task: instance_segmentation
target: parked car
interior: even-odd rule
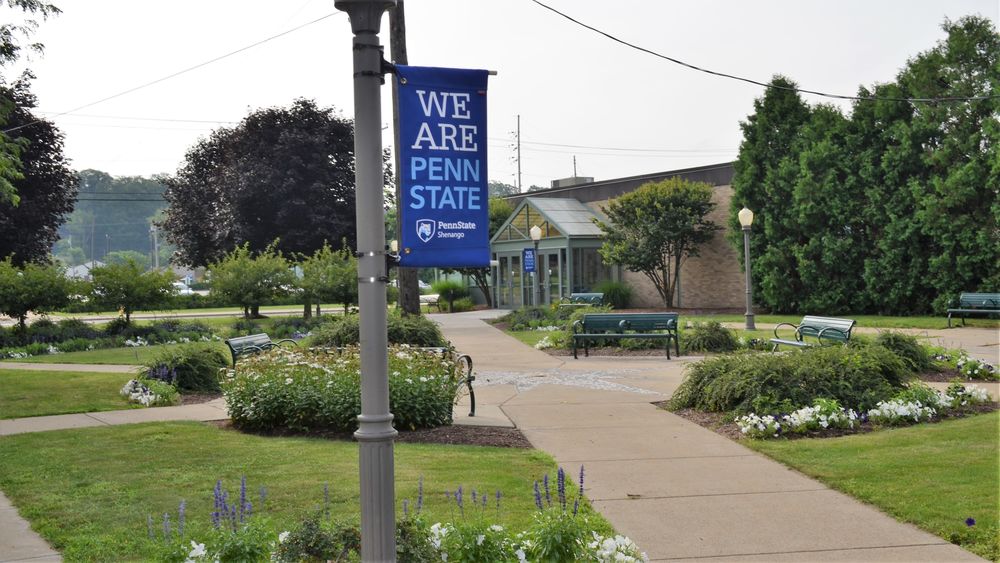
[[[187,295],[191,295],[195,292],[187,285],[181,281],[177,281],[172,284],[176,294],[184,296]]]

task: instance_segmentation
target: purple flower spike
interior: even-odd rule
[[[579,475],[579,495],[583,497],[584,491],[584,467],[585,466],[581,465]]]
[[[566,507],[565,472],[560,466],[557,472],[557,490],[558,498],[561,508],[565,513]]]
[[[211,514],[211,519],[214,529],[218,530],[221,525],[220,513],[217,511],[213,511]]]
[[[150,539],[154,538],[153,523],[153,519],[151,515],[147,515],[147,532]]]
[[[186,502],[182,499],[179,506],[178,513],[178,535],[182,537],[184,535],[184,531],[186,516]]]
[[[488,496],[484,494],[482,495],[481,496],[481,502],[482,508],[484,512],[487,507],[488,501]]]
[[[408,517],[409,511],[408,512],[409,503],[408,499],[404,499],[402,502],[403,513],[404,517]]]
[[[263,507],[265,501],[267,496],[267,488],[263,486],[259,488],[259,494],[260,502],[258,506]]]
[[[976,520],[975,519],[970,517],[965,520],[965,523],[967,527],[971,527],[975,525],[976,524]]]
[[[501,505],[501,499],[502,495],[500,490],[498,489],[495,496],[496,500],[496,504],[497,516],[499,520]]]
[[[534,483],[534,496],[536,505],[539,510],[543,510],[543,507],[541,494],[538,481],[536,480]]]
[[[246,518],[250,518],[252,516],[253,506],[252,508],[252,503],[248,501],[245,506],[245,510]]]
[[[168,513],[164,513],[163,527],[164,537],[164,541],[169,541],[171,532],[170,522],[170,518]]]
[[[472,489],[471,494],[472,504],[475,505],[477,504],[477,491],[474,489]]]
[[[551,499],[548,473],[543,478],[543,482],[546,502],[547,506],[551,506]]]
[[[421,476],[418,483],[418,492],[416,509],[416,513],[419,514],[421,513],[423,502],[423,477]]]
[[[245,518],[244,509],[247,504],[247,480],[245,475],[241,476],[240,497],[240,512],[239,516],[241,524]]]

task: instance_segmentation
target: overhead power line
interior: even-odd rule
[[[694,70],[712,75],[748,83],[768,88],[811,94],[834,99],[862,101],[888,101],[929,103],[940,102],[956,102],[979,101],[1000,98],[1000,95],[960,97],[920,98],[872,96],[858,96],[834,94],[800,88],[796,88],[766,83],[748,78],[703,68],[657,52],[621,39],[609,33],[580,21],[538,0],[530,0],[536,4],[578,25],[628,47]]]
[[[154,80],[80,106],[67,111],[55,114],[53,117],[63,116],[125,95],[162,82],[219,61],[294,32],[313,24],[317,23],[338,14],[343,13],[338,11],[328,14],[285,31],[217,57]],[[42,120],[35,121],[4,130],[3,133],[9,133],[34,124]]]

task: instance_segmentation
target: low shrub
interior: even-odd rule
[[[328,315],[327,316],[313,317],[306,319],[302,317],[281,317],[275,318],[267,332],[272,338],[276,339],[291,338],[296,339],[309,333],[315,328],[335,317]]]
[[[739,342],[733,331],[723,326],[717,320],[701,323],[697,323],[691,328],[682,331],[680,338],[682,347],[685,353],[698,352],[713,352],[717,353],[734,351],[740,347]]]
[[[599,284],[595,287],[595,292],[603,293],[603,302],[614,309],[628,309],[632,298],[632,288],[624,282],[616,281],[606,281]]]
[[[930,354],[918,341],[916,337],[900,332],[887,331],[879,333],[874,342],[893,352],[905,362],[912,372],[921,373],[930,369],[932,364]]]
[[[397,311],[391,311],[387,317],[387,335],[389,344],[398,345],[406,344],[417,347],[442,347],[448,344],[437,325],[422,315],[403,315]],[[360,336],[360,320],[358,315],[346,315],[338,317],[317,327],[310,341],[311,346],[335,348],[358,345]]]
[[[219,380],[219,371],[229,366],[229,358],[225,352],[218,347],[201,344],[185,344],[176,347],[166,348],[157,353],[153,360],[145,364],[146,374],[170,373],[173,385],[182,393],[216,393],[221,391]]]
[[[859,409],[871,409],[880,401],[887,400],[902,388],[910,370],[895,354],[880,346],[853,348],[842,346],[808,348],[781,354],[734,353],[706,360],[689,366],[685,378],[669,403],[672,409],[689,408],[720,412],[733,412],[737,414],[790,412],[802,405],[810,405],[818,398],[836,399],[840,404]]]
[[[463,297],[454,301],[447,306],[448,312],[454,313],[474,310],[475,304],[470,297]]]
[[[321,430],[350,431],[357,428],[357,417],[360,413],[360,358],[358,349],[348,349],[339,353],[320,350],[277,348],[240,361],[224,378],[222,386],[234,426],[255,431],[271,431],[282,429],[301,431]],[[452,359],[433,352],[425,352],[406,347],[393,348],[389,356],[389,376],[390,406],[396,428],[426,428],[449,424],[452,420],[452,410],[461,376],[459,368]]]
[[[255,321],[250,319],[240,318],[232,323],[231,327],[228,332],[228,337],[233,337],[246,336],[263,332],[262,326]]]
[[[179,400],[179,395],[176,389],[171,385],[162,381],[142,378],[128,381],[119,393],[130,402],[148,407],[161,406],[170,406],[176,404]]]
[[[432,292],[438,294],[440,301],[448,303],[448,309],[453,310],[454,302],[465,297],[469,297],[469,290],[465,285],[457,281],[449,280],[441,280],[432,284]]]
[[[88,339],[97,338],[102,335],[101,331],[97,330],[93,325],[78,319],[63,319],[58,322],[61,337],[62,341],[76,339]]]

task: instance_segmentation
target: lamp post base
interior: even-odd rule
[[[745,326],[746,330],[755,330],[754,314],[750,313],[745,314],[746,322]]]

